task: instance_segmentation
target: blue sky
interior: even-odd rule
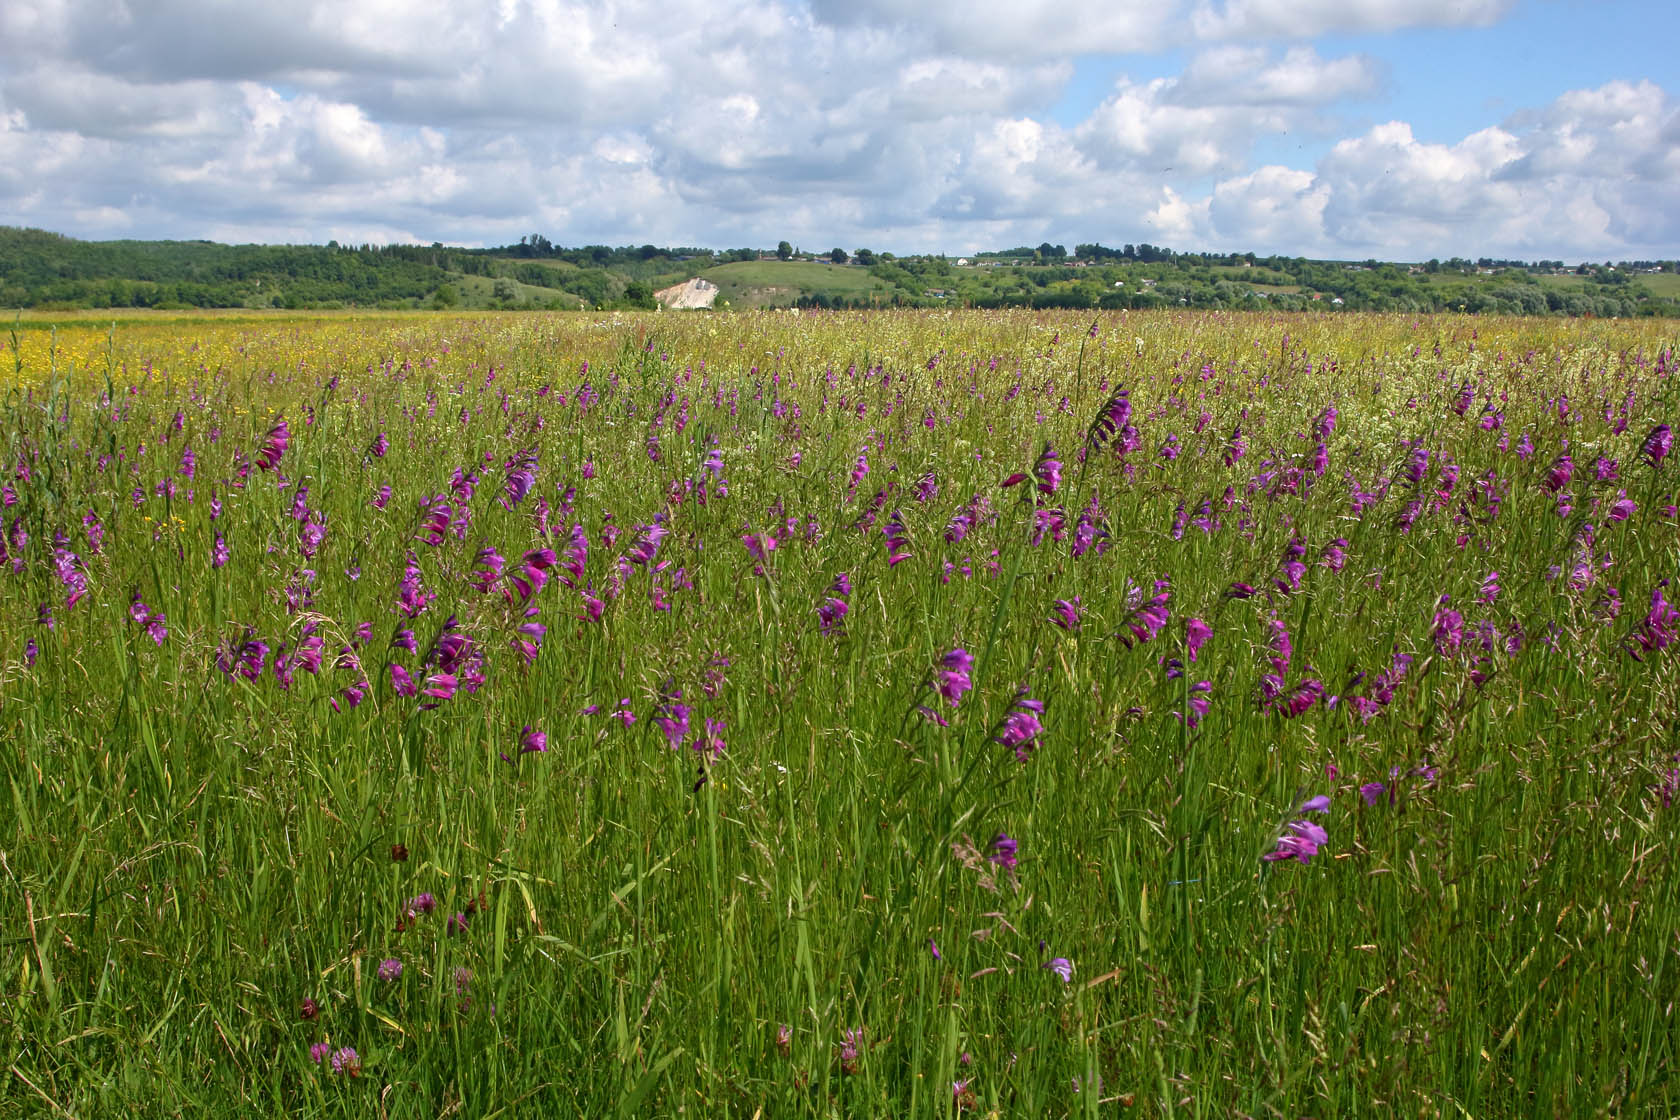
[[[501,243],[537,231],[558,242],[832,246],[960,253],[1045,240],[1399,259],[1476,255],[1579,259],[1680,258],[1680,109],[1666,55],[1680,36],[1680,5],[1570,0],[1149,0],[513,0],[466,6],[442,0],[306,0],[255,9],[223,0],[8,0],[0,19],[0,220],[90,237],[203,237],[236,241]]]

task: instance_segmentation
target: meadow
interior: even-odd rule
[[[1658,1116],[1678,1113],[1680,568],[1674,322],[1390,316],[1000,312],[358,316],[62,325],[14,332],[0,369],[0,898],[0,1114],[393,1116]]]

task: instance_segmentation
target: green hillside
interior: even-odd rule
[[[834,300],[867,303],[874,299],[884,304],[891,303],[896,289],[860,266],[804,261],[763,260],[730,263],[709,268],[698,275],[718,285],[721,299],[734,308],[783,306],[818,297]]]
[[[514,245],[477,249],[431,245],[225,245],[201,241],[83,241],[40,230],[0,227],[0,308],[23,310],[354,309],[571,310],[655,307],[654,291],[699,275],[719,286],[719,308],[903,306],[1104,310],[1188,307],[1263,310],[1447,312],[1615,317],[1680,316],[1680,263],[1645,261],[1566,266],[1560,261],[1434,260],[1422,263],[1353,262],[1242,254],[1181,253],[1147,244],[1114,250],[1098,244],[1079,245],[1071,257],[1062,246],[1023,247],[961,259],[932,254],[899,257],[859,249],[846,264],[807,257],[784,259],[749,248],[721,251],[648,245],[560,247],[535,234]]]

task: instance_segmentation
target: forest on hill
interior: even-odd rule
[[[1179,307],[1286,310],[1444,312],[1615,317],[1680,316],[1680,265],[1673,261],[1565,262],[1455,258],[1422,262],[1332,261],[1241,253],[1186,253],[1147,244],[1022,247],[961,257],[838,249],[810,253],[783,241],[774,250],[588,246],[561,248],[540,234],[492,248],[407,245],[228,245],[204,241],[86,241],[42,230],[0,227],[0,308],[42,310],[243,308],[248,309],[582,309],[653,308],[657,290],[698,276],[719,286],[718,308],[773,306],[840,307],[931,306],[1134,309]]]

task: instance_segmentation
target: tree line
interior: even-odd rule
[[[82,241],[46,231],[0,227],[0,306],[9,309],[427,307],[582,308],[653,307],[655,290],[733,261],[815,259],[867,271],[880,283],[872,293],[859,294],[855,282],[801,296],[808,306],[947,306],[1117,309],[1170,307],[1490,313],[1586,316],[1680,315],[1680,284],[1652,274],[1680,274],[1674,260],[1583,263],[1458,258],[1405,265],[1378,261],[1340,262],[1247,253],[1180,252],[1146,243],[1110,248],[1094,242],[1067,248],[1049,242],[956,258],[929,254],[901,256],[862,248],[805,254],[784,240],[773,251],[592,245],[566,248],[537,233],[509,245],[481,248],[414,245],[226,245],[203,241]]]

